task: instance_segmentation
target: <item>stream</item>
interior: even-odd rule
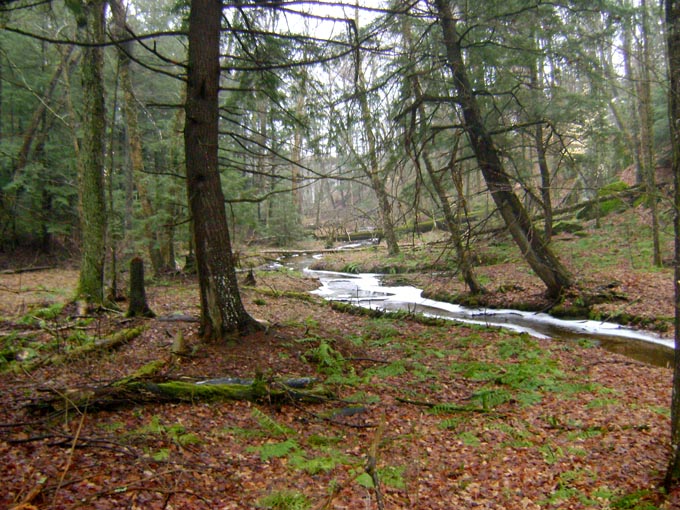
[[[342,301],[368,308],[389,311],[401,310],[465,323],[504,328],[509,330],[526,333],[535,337],[569,341],[587,339],[607,349],[647,363],[659,366],[670,366],[673,360],[674,342],[673,338],[665,338],[654,333],[628,328],[615,323],[590,320],[573,320],[559,319],[544,313],[504,309],[474,308],[422,298],[422,290],[411,286],[388,286],[382,284],[381,274],[357,274],[312,270],[308,267],[312,261],[302,257],[291,264],[303,269],[304,273],[319,280],[321,286],[312,292],[326,299]]]

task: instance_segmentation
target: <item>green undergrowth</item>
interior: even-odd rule
[[[339,466],[344,465],[355,467],[361,463],[361,459],[351,458],[340,449],[343,440],[342,436],[313,434],[305,437],[289,426],[279,423],[276,419],[258,408],[252,408],[251,417],[256,423],[256,433],[249,430],[247,433],[249,437],[259,437],[261,443],[247,447],[248,452],[258,455],[262,462],[267,462],[273,459],[285,459],[288,466],[294,471],[301,471],[314,476],[319,473],[329,473]],[[232,433],[241,434],[238,430],[231,430]]]
[[[70,322],[60,319],[64,304],[55,304],[47,307],[36,309],[19,319],[18,323],[31,329],[21,328],[0,336],[0,371],[10,369],[19,364],[23,364],[25,369],[32,362],[42,357],[54,355],[68,355],[95,343],[97,338],[88,333],[92,318],[81,318]]]
[[[424,325],[433,326],[440,326],[450,324],[448,320],[425,316],[425,315],[408,310],[398,311],[384,311],[375,309],[371,309],[339,301],[329,301],[328,303],[331,308],[339,312],[373,318],[378,318],[385,317],[392,320],[405,319],[414,321]]]
[[[293,299],[306,302],[315,303],[321,301],[318,297],[313,295],[308,292],[290,291],[283,291],[272,288],[258,287],[254,287],[253,290],[260,295],[276,298],[284,298]],[[258,305],[262,305],[266,304],[262,299]]]
[[[136,443],[142,441],[146,443],[145,450],[146,455],[157,462],[161,462],[168,461],[172,454],[172,450],[171,445],[181,448],[200,444],[204,441],[195,433],[188,431],[185,426],[180,423],[165,423],[159,415],[153,415],[148,422],[121,435],[122,439],[129,442]],[[105,426],[109,431],[113,431],[117,430],[121,431],[125,429],[125,425],[119,422],[115,422]]]
[[[521,406],[538,404],[546,393],[557,393],[563,398],[570,398],[579,393],[597,391],[598,386],[586,382],[572,381],[567,377],[547,350],[539,346],[538,342],[527,335],[521,335],[507,335],[493,346],[495,356],[489,361],[466,360],[456,361],[449,366],[450,372],[455,376],[464,378],[479,385],[469,398],[470,404],[482,410],[490,410],[507,403],[515,403]]]

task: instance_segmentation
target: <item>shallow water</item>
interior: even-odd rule
[[[589,339],[612,351],[658,366],[670,366],[673,357],[674,340],[652,333],[625,327],[615,323],[587,320],[568,320],[555,318],[547,314],[506,309],[473,308],[422,298],[422,290],[411,286],[382,286],[380,274],[354,274],[304,269],[305,273],[319,279],[321,286],[313,292],[327,299],[347,302],[368,308],[390,311],[402,310],[467,323],[503,328],[526,333],[535,337],[568,340]]]

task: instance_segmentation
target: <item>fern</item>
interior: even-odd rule
[[[257,408],[253,408],[251,411],[251,415],[258,423],[260,427],[268,433],[272,437],[281,437],[286,438],[291,435],[296,434],[294,430],[281,424]]]
[[[490,410],[513,399],[512,393],[507,390],[501,389],[481,389],[473,394],[472,399],[473,402],[477,402],[484,410]]]
[[[141,435],[161,435],[166,431],[166,427],[160,423],[160,417],[157,415],[153,415],[149,424],[140,427],[133,432]]]
[[[378,476],[382,483],[388,486],[398,489],[406,489],[406,484],[404,478],[404,474],[406,470],[406,466],[387,466],[378,470]]]
[[[498,365],[484,362],[478,362],[474,361],[470,362],[455,363],[450,366],[450,370],[455,373],[460,373],[467,378],[477,381],[492,381],[498,378],[502,374],[502,369]]]
[[[480,445],[480,441],[478,437],[472,432],[467,431],[462,433],[457,437],[462,441],[464,445],[469,446],[475,447]]]
[[[406,370],[404,362],[400,360],[392,363],[368,370],[366,371],[367,375],[371,375],[380,378],[395,377],[404,374]]]
[[[255,452],[259,452],[262,461],[266,461],[272,458],[278,458],[287,456],[292,452],[299,449],[299,446],[295,440],[289,439],[285,441],[274,443],[266,443],[260,446],[249,447],[246,451]]]
[[[170,455],[170,450],[167,448],[161,448],[161,449],[157,451],[152,454],[152,459],[155,461],[159,462],[163,462],[168,460]]]
[[[330,450],[331,455],[308,458],[302,454],[292,454],[289,460],[289,465],[297,469],[302,470],[311,475],[317,474],[321,472],[327,473],[333,470],[337,465],[346,463],[346,460],[342,454],[334,450]]]
[[[526,335],[515,335],[498,343],[497,348],[498,355],[502,359],[516,358],[519,359],[528,359],[540,356],[542,353],[536,340],[533,339]]]
[[[442,404],[437,404],[432,407],[429,412],[436,415],[443,414],[449,414],[457,412],[463,412],[473,410],[470,406],[463,405],[450,403],[440,403]]]
[[[321,339],[318,346],[307,351],[304,356],[308,360],[316,362],[318,367],[328,372],[334,372],[341,371],[345,364],[345,360],[341,353],[336,350],[325,340]]]
[[[357,274],[360,273],[360,265],[357,263],[348,263],[343,267],[341,272],[353,274]]]
[[[301,493],[293,491],[278,491],[262,498],[258,502],[258,507],[259,507],[269,510],[307,510],[311,507],[311,503],[305,495]]]
[[[181,446],[186,446],[194,444],[198,444],[202,443],[201,438],[195,434],[192,433],[180,434],[173,439]]]

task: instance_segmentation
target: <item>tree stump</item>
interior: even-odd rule
[[[243,281],[243,285],[248,286],[256,286],[256,281],[252,267],[247,274]]]
[[[148,305],[146,299],[144,279],[144,265],[142,257],[134,257],[130,262],[130,277],[129,300],[129,305],[126,317],[154,317],[155,315]]]

